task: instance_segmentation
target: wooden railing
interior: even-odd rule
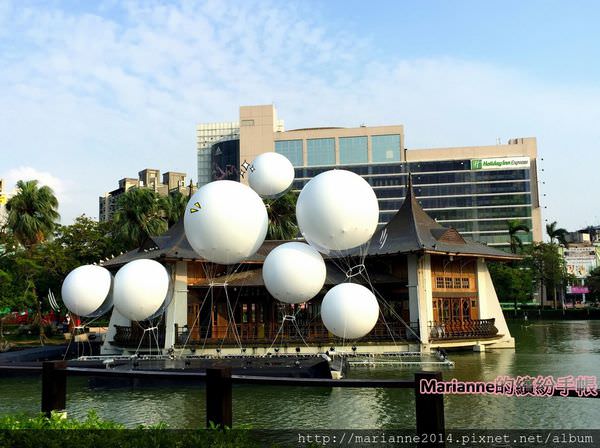
[[[495,326],[495,318],[489,319],[467,320],[455,320],[433,321],[429,321],[429,334],[431,340],[446,340],[457,339],[480,338],[489,338],[497,336],[498,330]]]
[[[305,323],[297,322],[297,327],[288,320],[282,328],[281,323],[243,323],[220,326],[194,326],[191,330],[186,327],[175,326],[176,338],[176,346],[180,347],[184,345],[192,347],[198,346],[227,345],[239,345],[238,336],[244,346],[271,346],[275,340],[275,345],[290,345],[307,343],[316,344],[338,344],[342,342],[342,338],[336,337],[326,329],[322,323],[318,322]],[[361,339],[361,342],[385,342],[417,340],[419,332],[417,324],[411,323],[412,332],[401,322],[384,323],[380,321],[370,333]]]

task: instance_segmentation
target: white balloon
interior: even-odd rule
[[[145,259],[138,259],[130,262],[120,268],[115,277],[114,294],[114,306],[120,314],[133,321],[140,321],[148,319],[158,312],[168,300],[170,285],[169,274],[163,265],[153,260]]]
[[[263,198],[275,198],[285,193],[291,186],[293,182],[295,173],[294,168],[288,158],[280,154],[273,152],[268,152],[260,155],[255,158],[249,170],[249,186]]]
[[[370,332],[376,324],[379,316],[379,306],[377,300],[372,292],[364,286],[353,283],[345,283],[334,286],[324,297],[321,308],[321,315],[323,323],[328,330],[335,335],[347,339],[356,339],[364,336]]]
[[[191,246],[200,256],[209,261],[221,264],[232,264],[237,263],[254,254],[265,240],[268,226],[268,218],[265,206],[261,199],[251,188],[238,182],[225,180],[212,182],[201,187],[192,197],[188,203],[184,217],[185,234]]]
[[[266,287],[270,294],[280,301],[292,304],[305,302],[317,295],[323,286],[326,278],[326,267],[322,257],[315,249],[306,244],[298,242],[289,242],[281,245],[272,250],[265,259],[263,267],[263,279]]]
[[[94,265],[85,265],[76,268],[69,273],[63,282],[61,290],[61,294],[63,302],[69,311],[79,316],[86,317],[94,317],[102,315],[109,310],[112,305],[112,294],[113,278],[110,272],[103,267]]]
[[[332,250],[345,250],[357,247],[368,241],[376,230],[379,218],[379,208],[377,198],[371,186],[357,174],[344,170],[331,170],[320,174],[311,179],[303,188],[297,200],[296,211],[298,225],[302,234],[307,242],[322,252],[328,253]]]

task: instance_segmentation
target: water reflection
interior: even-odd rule
[[[415,427],[414,396],[411,390],[391,389],[367,389],[255,386],[234,386],[234,424],[248,424],[255,428],[411,428]],[[519,321],[510,323],[511,331],[517,341],[517,349],[492,351],[480,354],[471,352],[450,353],[450,358],[457,363],[454,368],[443,370],[444,379],[478,380],[491,381],[502,375],[551,375],[555,377],[570,375],[594,375],[600,378],[600,321],[579,321],[557,322],[531,321],[526,324]],[[448,395],[445,400],[447,428],[600,428],[600,403],[597,399],[476,396]],[[163,421],[174,427],[185,428],[202,427],[205,421],[204,404],[205,392],[203,387],[181,387],[90,390],[84,378],[71,378],[69,382],[67,403],[69,414],[79,418],[84,417],[88,409],[94,409],[103,417],[121,422],[130,427]],[[7,378],[0,381],[0,413],[38,412],[41,389],[38,379]],[[387,367],[351,369],[352,377],[411,378],[417,368],[402,369]]]

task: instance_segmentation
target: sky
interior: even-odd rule
[[[98,196],[117,187],[118,179],[135,176],[143,168],[185,172],[196,181],[196,125],[202,122],[237,121],[239,105],[275,104],[288,129],[319,126],[343,126],[404,124],[407,148],[487,145],[517,137],[537,137],[543,219],[571,230],[600,222],[600,197],[596,183],[600,161],[600,3],[595,1],[413,1],[315,0],[281,1],[226,0],[157,2],[0,0],[0,175],[8,189],[18,180],[36,178],[53,188],[58,196],[63,225],[82,214],[98,217]]]

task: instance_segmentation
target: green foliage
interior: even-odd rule
[[[560,253],[557,244],[551,243],[535,243],[522,248],[523,260],[507,265],[496,263],[489,263],[489,268],[495,288],[500,300],[504,301],[523,302],[528,300],[533,292],[544,286],[546,292],[552,295],[556,303],[560,291],[564,289],[566,285],[573,282],[573,276],[567,274],[564,259]]]
[[[522,303],[530,301],[535,285],[534,274],[530,268],[523,262],[519,262],[512,265],[490,262],[488,267],[497,294],[500,301],[508,301],[516,303]]]
[[[60,216],[57,211],[58,207],[58,201],[50,187],[46,186],[39,187],[37,180],[24,181],[20,180],[17,184],[17,193],[6,202],[6,209],[8,213],[7,224],[17,241],[27,249],[43,241],[52,235]]]
[[[153,236],[160,235],[167,230],[167,222],[163,217],[163,212],[159,195],[152,190],[145,188],[132,188],[120,196],[117,202],[117,209],[113,218],[116,235],[129,250],[139,247],[148,237]]]
[[[600,300],[600,266],[590,271],[589,275],[586,280],[586,284],[590,290],[591,299],[596,300],[596,301]]]
[[[90,410],[85,419],[80,421],[70,418],[64,418],[61,413],[53,413],[49,419],[43,413],[35,416],[19,415],[9,415],[0,417],[0,430],[21,430],[26,429],[30,430],[37,429],[52,429],[56,430],[61,429],[125,429],[124,425],[117,423],[101,419],[94,410]]]
[[[557,222],[555,221],[546,225],[546,231],[550,239],[551,244],[556,240],[560,244],[566,247],[567,246],[566,237],[568,233],[567,229],[561,228],[557,228]]]
[[[170,448],[199,447],[256,447],[264,445],[250,437],[248,432],[236,430],[173,430],[163,423],[155,425],[141,425],[134,429],[125,429],[124,425],[112,421],[100,419],[94,411],[90,411],[85,419],[80,421],[70,418],[64,418],[59,414],[53,414],[50,418],[40,415],[33,417],[22,415],[0,417],[0,446],[59,448],[69,447],[86,448],[109,447],[130,448],[151,448],[166,447]]]
[[[159,199],[160,204],[163,214],[163,216],[167,221],[169,229],[183,217],[188,201],[188,196],[185,195],[178,191],[174,191],[167,196]]]
[[[77,217],[72,225],[58,227],[53,242],[63,250],[73,263],[73,267],[85,264],[91,264],[108,257],[118,254],[127,248],[114,238],[112,224],[108,222],[97,222],[84,215]]]
[[[297,237],[299,230],[296,220],[296,216],[295,211],[298,194],[292,191],[290,191],[278,198],[266,200],[265,204],[267,208],[269,222],[268,225],[267,239],[274,240],[289,240]]]
[[[519,220],[512,220],[507,222],[507,225],[509,234],[510,248],[511,252],[516,254],[518,249],[522,251],[523,246],[521,238],[518,235],[519,232],[529,233],[530,230],[528,226],[523,223]]]

